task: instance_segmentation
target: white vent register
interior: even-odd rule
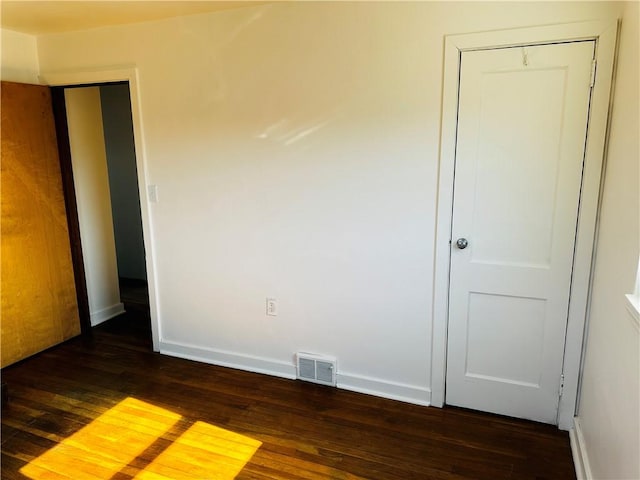
[[[308,353],[300,352],[296,354],[297,362],[297,379],[325,385],[336,386],[336,359],[334,358]]]

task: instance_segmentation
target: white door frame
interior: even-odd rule
[[[41,83],[48,86],[63,86],[93,84],[125,81],[129,82],[136,162],[145,254],[150,310],[153,350],[159,351],[160,326],[159,319],[159,309],[157,293],[157,284],[150,203],[147,195],[148,189],[147,175],[148,169],[147,157],[145,149],[140,98],[140,91],[137,67],[128,68],[107,68],[98,70],[80,71],[50,72],[39,75]]]
[[[596,80],[592,94],[586,146],[570,298],[563,370],[564,378],[564,392],[559,402],[558,425],[561,430],[572,429],[578,391],[581,359],[590,285],[597,214],[608,127],[612,81],[618,26],[618,22],[614,20],[564,24],[449,36],[445,37],[445,44],[442,109],[435,253],[431,381],[431,405],[441,407],[445,402],[445,391],[451,232],[453,208],[453,193],[457,124],[459,78],[461,54],[465,51],[515,46],[583,40],[596,40]]]

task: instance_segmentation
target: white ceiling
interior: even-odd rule
[[[65,1],[1,0],[1,7],[0,25],[4,28],[34,35],[88,29],[106,26],[142,22],[242,7],[267,2],[250,0],[222,1],[157,0],[137,1],[118,0],[100,1],[69,0]]]

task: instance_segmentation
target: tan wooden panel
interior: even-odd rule
[[[1,367],[8,365],[78,334],[80,327],[61,177],[49,87],[3,82],[1,86],[1,343]]]

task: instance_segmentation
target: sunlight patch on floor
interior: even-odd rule
[[[19,472],[32,479],[109,479],[122,475],[146,480],[187,479],[206,479],[233,480],[261,445],[260,441],[199,421],[192,424],[184,422],[179,414],[133,398],[127,398],[57,445],[23,467]]]
[[[262,443],[247,437],[203,422],[196,422],[155,459],[150,465],[138,474],[135,478],[147,480],[163,478],[183,478],[233,480]],[[189,472],[190,477],[177,477],[181,472]]]

